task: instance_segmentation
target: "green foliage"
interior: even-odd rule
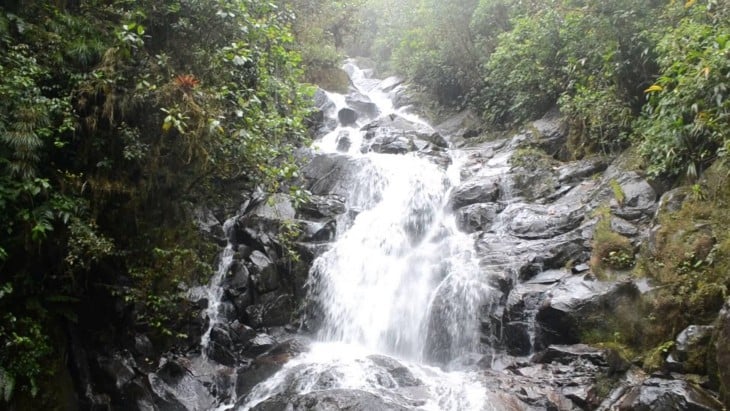
[[[610,211],[607,207],[598,211],[598,221],[593,232],[592,252],[590,262],[591,267],[594,273],[600,277],[604,277],[608,276],[608,270],[627,270],[634,266],[635,262],[634,253],[634,248],[629,239],[613,231],[611,227],[610,216]]]
[[[234,183],[237,191],[259,187],[268,192],[286,188],[304,198],[305,191],[286,182],[298,174],[292,151],[308,142],[303,120],[308,115],[312,89],[302,84],[302,63],[289,28],[290,16],[270,2],[255,0],[178,1],[116,1],[104,2],[36,2],[13,2],[0,8],[0,176],[0,313],[0,403],[14,393],[53,392],[40,387],[54,367],[43,367],[49,357],[60,357],[66,347],[50,345],[51,337],[69,321],[97,337],[93,331],[118,325],[137,327],[174,344],[174,327],[185,303],[180,287],[204,283],[209,279],[214,252],[190,225],[190,204],[220,197]],[[108,318],[106,307],[88,308],[93,297],[128,302],[132,318]],[[36,400],[37,405],[58,403],[51,397]]]
[[[648,101],[645,115],[637,125],[637,134],[640,139],[642,153],[649,159],[650,165],[648,171],[653,175],[667,174],[674,176],[685,174],[692,179],[696,178],[703,169],[718,157],[725,155],[728,144],[728,133],[730,109],[727,80],[730,75],[730,23],[726,17],[730,8],[727,3],[710,1],[696,4],[673,11],[681,16],[676,23],[676,28],[669,29],[662,35],[657,47],[660,74],[655,84],[646,90]]]

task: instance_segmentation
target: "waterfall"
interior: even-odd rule
[[[211,279],[209,285],[203,289],[203,296],[207,299],[208,303],[207,307],[202,314],[204,318],[208,317],[208,325],[206,330],[201,337],[201,351],[203,356],[207,356],[207,352],[210,341],[210,335],[213,328],[225,318],[225,313],[221,304],[224,291],[222,283],[232,264],[234,253],[233,245],[230,240],[230,232],[235,222],[235,218],[231,218],[224,222],[223,228],[228,242],[226,246],[219,256],[219,262],[216,272]]]
[[[396,109],[387,92],[380,87],[381,83],[350,61],[345,65],[357,93],[377,105],[379,118],[361,117],[356,124],[337,127],[314,144],[323,152],[344,152],[364,161],[345,204],[359,212],[345,232],[340,233],[331,248],[314,261],[308,284],[308,297],[322,309],[322,325],[310,350],[289,361],[278,373],[254,388],[241,408],[247,410],[276,395],[302,395],[327,389],[350,389],[374,394],[388,403],[410,408],[441,410],[470,410],[489,409],[487,395],[478,375],[460,371],[445,372],[441,368],[479,350],[479,308],[494,303],[497,294],[484,279],[474,252],[474,238],[457,230],[452,213],[447,208],[450,189],[458,183],[458,163],[448,169],[414,153],[399,154],[361,153],[361,144],[366,138],[361,127],[369,121],[386,118],[403,118],[415,128],[434,132],[426,122],[402,109]],[[393,361],[406,369],[417,389],[387,373],[383,361]],[[327,114],[332,117],[348,103],[342,96],[327,93],[334,106]],[[349,139],[349,147],[344,148],[337,142],[344,136]]]

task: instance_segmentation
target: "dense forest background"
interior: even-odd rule
[[[146,329],[159,343],[172,346],[185,337],[177,331],[185,287],[207,283],[217,248],[202,239],[192,221],[196,204],[236,205],[236,193],[257,189],[268,193],[285,189],[302,200],[307,193],[286,182],[298,173],[293,150],[308,144],[313,84],[335,90],[347,87],[347,79],[339,68],[345,54],[370,57],[382,73],[402,75],[418,87],[436,115],[470,108],[484,121],[485,138],[515,129],[557,107],[570,129],[568,157],[629,153],[638,168],[666,187],[688,184],[698,204],[682,218],[691,219],[695,214],[730,229],[726,211],[730,198],[725,161],[730,149],[730,4],[725,0],[341,0],[142,0],[81,0],[31,1],[11,0],[0,7],[0,293],[0,400],[24,404],[59,404],[58,376],[67,374],[68,327],[87,329],[110,341],[126,327]],[[667,294],[675,299],[648,308],[649,316],[670,308],[692,316],[715,316],[730,287],[730,237],[718,238],[705,253],[676,261],[669,249],[665,261],[647,261],[641,269],[667,284]],[[651,334],[650,342],[615,337],[624,346],[652,347],[673,337],[662,327]],[[702,178],[712,165],[719,184],[704,184]],[[118,305],[126,307],[124,319],[115,315]]]

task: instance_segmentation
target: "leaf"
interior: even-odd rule
[[[663,87],[659,85],[655,84],[644,90],[644,93],[659,92],[663,90]]]

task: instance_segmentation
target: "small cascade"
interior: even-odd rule
[[[219,256],[219,261],[217,270],[211,279],[209,285],[203,291],[208,303],[206,310],[202,314],[204,318],[208,318],[208,325],[206,330],[201,337],[201,351],[203,356],[207,356],[207,352],[210,341],[210,335],[213,328],[218,324],[225,320],[225,311],[222,302],[222,298],[225,290],[222,286],[223,281],[230,268],[233,261],[234,251],[232,242],[230,240],[230,232],[235,222],[235,218],[231,218],[224,223],[223,227],[228,243]]]

